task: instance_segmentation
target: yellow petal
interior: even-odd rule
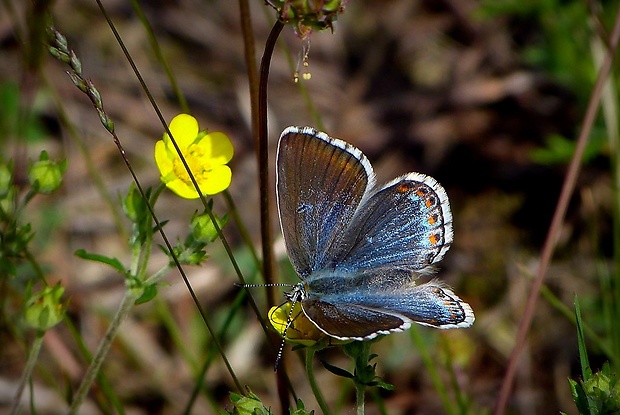
[[[197,144],[197,145],[201,147],[206,157],[209,157],[214,165],[225,164],[232,159],[234,151],[233,144],[227,135],[221,132],[213,132],[203,137]]]
[[[287,326],[286,340],[292,343],[301,344],[307,346],[311,346],[315,344],[320,340],[327,336],[317,328],[305,315],[302,311],[300,303],[296,303],[293,311],[291,314],[291,303],[287,301],[284,305],[272,307],[268,313],[268,317],[271,324],[282,337]],[[289,326],[289,316],[292,320]]]
[[[269,320],[271,324],[278,333],[282,336],[287,325],[288,312],[290,308],[290,303],[288,303],[283,306],[275,306],[270,309],[268,313]]]
[[[172,171],[173,167],[173,163],[166,148],[164,141],[158,140],[155,146],[155,152],[154,154],[156,163],[162,177],[167,175]]]
[[[195,199],[199,197],[198,193],[195,189],[191,184],[189,185],[183,181],[179,179],[175,179],[168,182],[166,184],[167,187],[179,196],[186,199]]]
[[[201,190],[203,194],[212,195],[220,192],[226,189],[231,184],[232,173],[230,168],[224,164],[219,166],[215,166],[212,170],[203,173],[202,177],[198,181]]]
[[[186,114],[180,114],[173,118],[169,125],[169,129],[177,144],[181,150],[185,150],[189,145],[193,143],[197,136],[199,131],[198,121],[190,115]],[[164,133],[164,138],[167,142],[169,139],[168,135]],[[172,151],[176,151],[170,142],[169,147]]]

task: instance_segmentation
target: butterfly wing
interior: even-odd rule
[[[393,271],[384,270],[377,272],[370,272],[350,277],[351,283],[341,283],[339,290],[326,293],[312,291],[302,303],[303,311],[310,320],[328,335],[341,339],[369,340],[380,334],[387,334],[408,329],[412,322],[442,329],[470,327],[473,323],[475,318],[471,307],[443,285],[435,281],[419,285],[410,283],[403,286],[401,281],[409,281],[408,271]]]
[[[312,273],[325,267],[330,259],[330,254],[343,244],[346,231],[365,193],[374,183],[374,175],[371,165],[361,151],[343,141],[328,136],[309,127],[288,127],[282,134],[278,143],[276,179],[277,200],[281,227],[289,257],[300,278],[305,279]]]
[[[331,336],[343,339],[371,339],[378,335],[407,329],[414,322],[440,328],[469,327],[475,319],[471,308],[446,287],[434,281],[416,286],[414,280],[419,273],[429,272],[432,265],[442,258],[452,244],[452,218],[446,192],[433,178],[417,173],[410,173],[398,178],[377,190],[373,190],[374,176],[371,165],[360,150],[340,140],[334,139],[311,128],[289,127],[282,133],[278,147],[277,164],[277,195],[281,226],[290,259],[300,278],[305,281],[300,299],[305,315],[320,329]]]
[[[441,260],[453,241],[452,217],[446,192],[432,177],[417,173],[410,173],[396,179],[370,194],[360,206],[334,256],[333,263],[336,268],[353,274],[358,271],[386,268],[403,269],[418,272],[429,271],[431,265]]]

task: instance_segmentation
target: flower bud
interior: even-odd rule
[[[62,321],[66,308],[66,304],[63,304],[60,300],[64,292],[64,289],[59,283],[52,287],[46,287],[41,291],[37,293],[31,294],[26,303],[25,318],[26,324],[30,327],[39,330],[44,331],[48,330],[57,324]]]
[[[62,176],[66,168],[66,163],[65,161],[58,163],[49,160],[47,154],[44,150],[40,156],[39,160],[31,165],[28,172],[28,179],[31,186],[36,192],[44,194],[50,194],[57,190],[62,185]]]

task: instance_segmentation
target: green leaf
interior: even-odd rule
[[[142,304],[147,302],[151,300],[156,296],[158,292],[157,288],[157,284],[155,284],[145,285],[143,293],[135,302],[136,305]]]
[[[75,255],[83,259],[89,260],[102,263],[110,266],[115,269],[121,273],[125,276],[127,276],[127,272],[123,265],[117,258],[113,258],[98,254],[88,253],[84,249],[80,249],[75,252]]]
[[[588,400],[584,390],[581,384],[571,379],[568,379],[573,399],[578,410],[580,415],[590,415],[591,413],[589,407]]]
[[[321,362],[325,369],[338,376],[344,377],[347,378],[354,378],[353,374],[341,368],[334,366],[330,364],[325,361],[321,360]]]
[[[555,134],[545,138],[545,146],[533,149],[530,153],[530,158],[533,162],[544,165],[560,165],[567,164],[571,159],[574,153],[576,146],[576,141],[567,138],[560,135]],[[603,153],[607,142],[595,132],[593,137],[587,142],[583,158],[585,164],[598,155]]]
[[[309,411],[306,410],[302,400],[301,399],[297,399],[296,403],[297,407],[296,409],[290,408],[289,410],[289,414],[292,415],[313,415],[315,410]]]
[[[386,390],[390,390],[390,391],[394,390],[394,385],[391,384],[383,381],[376,381],[375,384],[375,386],[379,387]]]
[[[585,342],[585,338],[583,330],[583,324],[581,316],[579,300],[576,294],[574,300],[576,322],[578,341],[578,348],[580,359],[583,380],[586,382],[588,381],[592,374],[588,358],[587,350]]]

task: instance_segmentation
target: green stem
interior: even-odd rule
[[[411,327],[410,331],[411,337],[422,360],[433,385],[439,396],[442,402],[444,410],[446,414],[455,414],[456,411],[448,395],[445,385],[440,377],[435,364],[424,341],[421,336],[418,327]]]
[[[44,332],[38,331],[33,343],[24,369],[14,398],[10,414],[12,415],[17,413],[23,392],[27,383],[30,378],[39,355],[42,344]]]
[[[113,340],[116,336],[122,322],[129,314],[133,307],[138,296],[133,289],[127,289],[119,307],[104,337],[100,342],[98,347],[83,379],[75,395],[69,411],[70,415],[77,414],[80,406],[84,400],[102,365],[109,351]]]
[[[356,411],[357,415],[364,415],[365,411],[365,386],[361,384],[356,382],[355,384],[356,396]]]
[[[305,360],[306,372],[311,388],[316,399],[323,414],[326,415],[332,414],[331,413],[321,392],[316,382],[313,369],[313,364],[315,349],[311,347],[306,348]]]
[[[365,397],[366,385],[359,381],[358,381],[357,377],[360,374],[365,372],[369,361],[371,342],[367,341],[361,343],[362,348],[359,355],[355,357],[356,369],[356,378],[354,378],[354,382],[356,394],[356,411],[357,415],[364,415],[365,411]]]

